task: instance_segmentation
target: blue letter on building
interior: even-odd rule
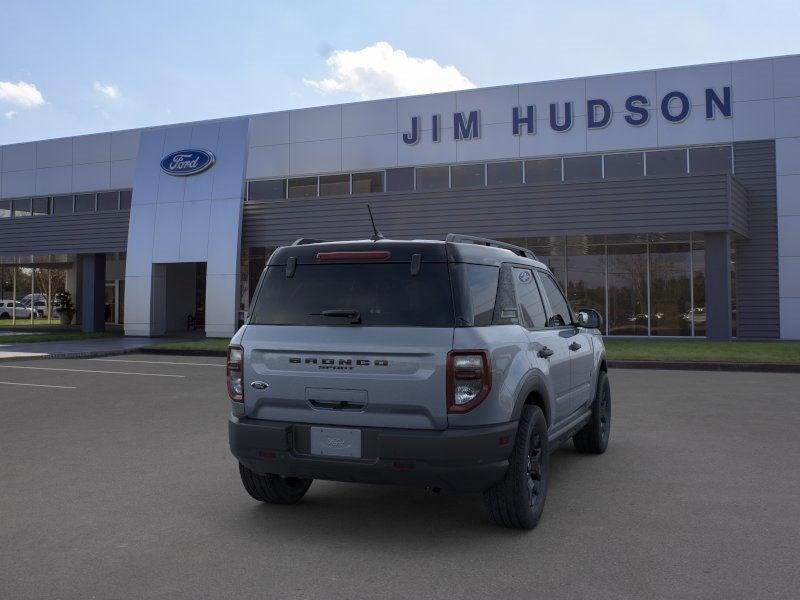
[[[441,123],[440,115],[437,114],[432,116],[432,142],[440,142],[440,137],[441,128],[440,121]]]
[[[649,106],[649,101],[644,95],[632,95],[625,101],[625,107],[631,114],[624,117],[627,123],[631,125],[638,126],[645,125],[649,119],[649,111],[644,107]],[[633,115],[639,115],[637,117]]]
[[[479,111],[475,110],[470,112],[466,122],[464,122],[464,113],[460,112],[454,113],[454,140],[480,138],[480,130]]]
[[[705,93],[706,119],[714,119],[714,106],[716,106],[721,112],[724,117],[732,117],[731,102],[731,89],[728,85],[723,88],[723,97],[722,101],[712,88],[706,88]]]
[[[520,124],[526,124],[528,134],[535,134],[535,106],[529,104],[526,108],[526,117],[520,117],[520,108],[515,106],[512,111],[512,125],[513,135],[520,135]]]
[[[601,128],[605,127],[610,123],[612,116],[612,111],[608,101],[601,99],[591,99],[587,101],[587,127],[590,129]],[[597,120],[597,110],[598,108],[602,109],[602,117]]]
[[[682,122],[689,114],[691,105],[688,98],[684,93],[678,91],[674,91],[665,95],[661,104],[661,111],[664,118],[671,122],[676,123]],[[670,111],[670,104],[673,99],[677,99],[680,101],[681,107],[680,111],[674,116]]]
[[[420,138],[420,116],[416,116],[411,118],[411,133],[404,133],[402,137],[404,143],[409,145],[413,145],[418,143]]]
[[[566,102],[564,105],[564,117],[563,124],[558,124],[558,105],[552,102],[549,106],[550,127],[555,131],[562,132],[571,129],[573,117],[572,102]]]

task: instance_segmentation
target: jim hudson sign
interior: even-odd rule
[[[669,123],[680,123],[686,120],[692,109],[691,99],[685,93],[677,90],[666,93],[659,101],[660,115]],[[480,110],[473,110],[468,112],[454,112],[452,118],[453,140],[466,140],[480,138]],[[634,94],[625,99],[623,120],[629,125],[635,127],[645,126],[651,117],[651,103],[649,98],[640,94]],[[705,116],[708,121],[714,119],[718,114],[726,118],[732,117],[731,87],[724,86],[720,95],[714,88],[705,88]],[[511,107],[511,130],[512,135],[536,135],[537,105]],[[598,98],[587,100],[586,109],[587,130],[602,129],[610,124],[614,115],[613,108],[606,99]],[[549,127],[555,132],[566,132],[572,128],[575,120],[574,101],[549,104]],[[403,142],[408,145],[415,145],[420,141],[423,129],[421,116],[412,116],[409,130],[402,135]],[[430,134],[433,142],[442,141],[442,115],[435,114],[430,117]]]

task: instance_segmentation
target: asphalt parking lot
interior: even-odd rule
[[[797,598],[800,577],[800,375],[618,370],[611,373],[615,416],[610,449],[603,457],[584,457],[565,447],[553,455],[551,486],[542,523],[529,534],[497,528],[485,521],[479,497],[428,493],[422,490],[316,482],[302,503],[293,507],[262,506],[246,496],[227,446],[227,406],[221,359],[129,355],[100,360],[47,360],[0,363],[0,598],[9,598],[541,598]]]

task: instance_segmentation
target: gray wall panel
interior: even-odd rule
[[[667,178],[640,178],[623,180],[418,193],[390,193],[369,197],[344,196],[321,199],[275,201],[246,203],[244,211],[243,242],[246,246],[269,246],[290,242],[299,237],[318,237],[328,239],[366,238],[371,232],[365,204],[371,202],[379,226],[385,235],[395,237],[440,237],[450,231],[496,237],[517,237],[564,234],[610,234],[692,231],[732,231],[747,236],[746,221],[741,217],[743,190],[729,182],[729,175],[715,174]],[[734,193],[740,194],[737,201],[730,200]]]
[[[737,277],[736,291],[738,319],[738,338],[780,338],[779,308],[776,169],[775,164],[775,141],[767,141],[741,142],[734,144],[735,177],[747,188],[749,200],[748,218],[750,238],[735,240]]]
[[[9,256],[24,254],[74,253],[93,253],[126,251],[128,230],[129,211],[53,215],[0,220],[0,255]]]

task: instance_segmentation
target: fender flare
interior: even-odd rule
[[[516,399],[511,420],[518,421],[521,415],[522,411],[527,399],[531,393],[536,392],[541,397],[543,406],[541,407],[549,427],[552,424],[553,404],[550,392],[545,382],[545,377],[543,373],[537,369],[528,372],[522,380]]]

